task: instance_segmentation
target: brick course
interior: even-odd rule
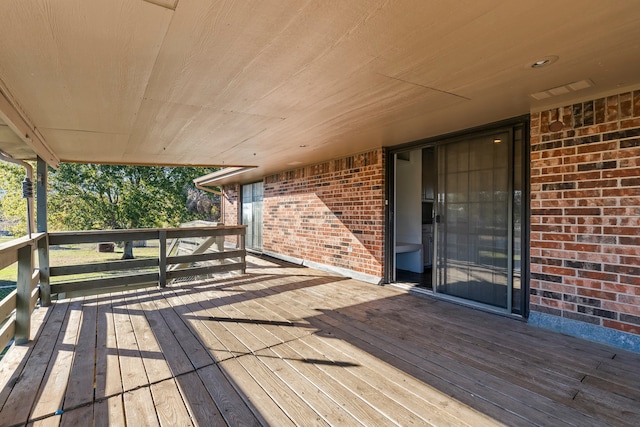
[[[354,271],[381,278],[383,274],[384,232],[384,151],[381,149],[297,169],[265,177],[264,182],[263,217],[263,251],[269,252]],[[225,197],[225,224],[237,211],[227,214],[228,201]]]
[[[239,200],[240,188],[239,184],[231,184],[229,185],[223,186],[222,190],[223,194],[222,201],[222,217],[224,225],[239,225]],[[237,237],[233,236],[227,236],[226,241],[237,244]]]
[[[551,314],[640,335],[640,90],[531,114],[531,263],[530,298],[531,310]],[[549,126],[560,115],[565,126],[560,132],[550,132]]]
[[[640,335],[640,90],[531,114],[531,128],[530,305],[531,310]],[[383,273],[385,159],[383,149],[276,174],[264,178],[264,215],[263,248],[267,251],[380,277]],[[225,186],[224,224],[237,224],[239,186]],[[548,125],[560,116],[565,124],[560,132],[551,132]]]

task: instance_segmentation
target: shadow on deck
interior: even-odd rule
[[[140,290],[61,301],[34,313],[33,340],[26,346],[14,346],[0,365],[0,425],[7,426],[39,421],[47,425],[399,425],[640,425],[640,355],[538,329],[516,321],[466,308],[267,259],[248,257],[248,274],[171,286],[165,289]]]

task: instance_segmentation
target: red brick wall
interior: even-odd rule
[[[640,335],[640,90],[533,114],[531,118],[531,310],[542,312]],[[560,132],[551,132],[548,125],[560,115],[565,127]]]
[[[230,184],[222,187],[223,196],[221,201],[222,211],[221,217],[224,225],[239,225],[240,221],[238,219],[240,206],[239,205],[239,192],[240,186],[237,184]],[[237,238],[233,236],[227,236],[226,241],[236,243]]]
[[[264,214],[263,247],[266,251],[351,270],[379,277],[383,275],[384,191],[384,150],[377,150],[294,170],[266,177],[264,181]]]

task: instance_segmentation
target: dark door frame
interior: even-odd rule
[[[392,147],[387,147],[385,151],[386,164],[385,179],[385,227],[383,279],[384,283],[392,283],[395,266],[393,242],[394,242],[394,226],[395,216],[393,203],[395,195],[394,183],[395,171],[395,164],[394,159],[396,154],[422,148],[440,145],[470,136],[494,131],[503,128],[512,128],[521,127],[523,134],[522,167],[522,225],[521,236],[522,240],[521,263],[521,304],[519,317],[526,319],[529,315],[529,291],[530,209],[530,154],[529,125],[530,117],[528,114],[509,119],[439,136],[411,142]],[[436,293],[432,293],[436,297],[441,297]]]

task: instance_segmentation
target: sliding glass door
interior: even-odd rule
[[[511,312],[512,303],[513,237],[513,134],[511,130],[482,135],[437,146],[438,176],[436,208],[436,251],[435,292],[475,302]]]

